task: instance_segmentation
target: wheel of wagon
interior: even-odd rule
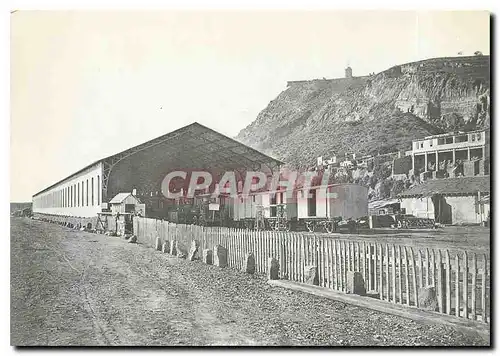
[[[403,226],[402,222],[400,221],[398,221],[397,226],[398,228],[402,228]]]
[[[253,228],[253,222],[251,221],[245,221],[245,228],[248,230],[252,230]]]
[[[315,222],[311,221],[306,221],[306,229],[310,232],[314,232],[316,227],[315,224],[316,226]]]
[[[333,233],[335,230],[335,223],[332,221],[326,221],[324,227],[326,232],[329,233]]]
[[[292,230],[292,222],[290,221],[288,221],[285,223],[284,230],[288,232]]]

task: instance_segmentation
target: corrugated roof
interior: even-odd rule
[[[377,209],[382,208],[386,206],[395,204],[399,203],[399,200],[397,199],[387,199],[385,200],[381,200],[370,202],[368,204],[368,208],[371,209]]]
[[[131,195],[131,193],[119,193],[112,199],[111,199],[110,203],[113,204],[119,204],[123,202],[127,197]]]
[[[478,176],[474,177],[470,177],[450,178],[429,180],[421,184],[414,186],[400,194],[399,197],[424,196],[431,196],[435,194],[451,195],[472,194],[476,194],[477,192],[486,193],[490,193],[490,176]]]
[[[182,153],[184,154],[188,153],[195,157],[189,162],[183,159],[186,164],[185,169],[192,168],[200,169],[204,162],[218,162],[218,164],[225,167],[240,168],[244,167],[253,170],[257,170],[253,165],[257,163],[276,165],[281,165],[284,163],[238,141],[200,124],[196,122],[191,124],[116,154],[103,158],[88,165],[69,176],[57,182],[33,195],[34,197],[49,190],[63,182],[75,176],[85,170],[97,164],[110,161],[111,162],[118,157],[125,156],[129,157],[145,151],[151,152],[161,144],[164,144],[164,152],[176,152],[174,160]],[[161,156],[166,156],[163,152]]]

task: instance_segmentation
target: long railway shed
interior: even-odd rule
[[[118,193],[136,191],[137,197],[148,206],[152,207],[149,216],[155,217],[155,209],[162,207],[166,199],[161,194],[161,182],[168,172],[180,170],[204,170],[222,174],[226,171],[235,171],[237,179],[242,179],[245,172],[259,170],[269,174],[278,171],[283,162],[273,158],[196,122],[124,151],[97,161],[44,189],[33,196],[33,212],[36,217],[52,220],[95,225],[98,213],[102,212],[104,206]]]

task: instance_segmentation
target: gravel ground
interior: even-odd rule
[[[28,345],[162,345],[191,346],[206,345],[256,345],[391,346],[459,346],[488,345],[487,341],[476,335],[468,335],[449,327],[426,324],[306,294],[269,286],[261,276],[250,276],[242,272],[179,259],[139,244],[130,244],[118,238],[70,230],[61,226],[23,218],[12,218],[11,223],[11,344],[19,346]]]

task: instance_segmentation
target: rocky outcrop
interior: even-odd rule
[[[324,80],[289,82],[287,88],[260,113],[255,121],[239,133],[238,140],[284,161],[292,166],[308,166],[313,165],[317,156],[325,156],[341,152],[354,152],[362,154],[381,153],[399,150],[408,150],[413,139],[452,130],[465,130],[489,127],[490,99],[489,56],[474,56],[433,59],[396,66],[372,76]]]

